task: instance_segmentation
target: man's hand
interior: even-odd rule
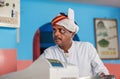
[[[99,74],[99,76],[100,78],[105,77],[105,74],[103,72]]]
[[[115,79],[115,75],[105,75],[103,72],[99,74],[100,79]]]

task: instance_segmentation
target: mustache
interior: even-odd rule
[[[58,37],[54,37],[54,40],[60,40],[62,39]]]

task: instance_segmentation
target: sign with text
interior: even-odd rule
[[[118,47],[119,49],[118,44],[118,31],[117,20],[115,19],[108,19],[96,18],[94,21],[95,32],[96,42],[96,46],[98,53],[100,57],[100,58],[105,59],[115,59],[119,58],[119,51]]]
[[[8,27],[19,28],[20,26],[20,0],[0,0],[0,26],[3,27]]]

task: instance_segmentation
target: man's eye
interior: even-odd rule
[[[65,30],[64,29],[60,29],[60,33],[64,34],[65,32]]]

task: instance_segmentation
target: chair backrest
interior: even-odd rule
[[[33,61],[35,61],[40,55],[40,32],[41,31],[37,30],[34,36],[33,43]]]
[[[52,45],[54,45],[53,39],[52,36],[52,26],[50,22],[48,23],[47,23],[41,26],[36,32],[34,36],[33,43],[33,61],[35,61],[43,52],[46,48]]]

